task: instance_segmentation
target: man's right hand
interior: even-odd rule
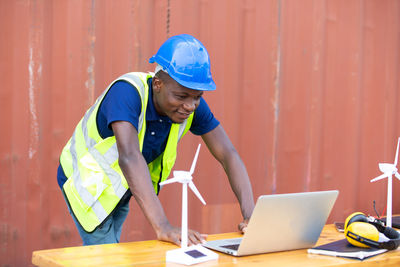
[[[157,231],[157,238],[162,241],[165,241],[173,243],[179,246],[181,246],[181,228],[173,226],[169,224],[162,227],[164,228],[159,230],[161,231]],[[205,242],[207,237],[207,235],[205,234],[201,234],[196,231],[189,229],[188,230],[188,246],[193,245],[201,244]]]

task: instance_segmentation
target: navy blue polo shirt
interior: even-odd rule
[[[135,88],[127,82],[123,81],[118,81],[112,85],[100,105],[96,119],[100,136],[104,139],[114,135],[112,130],[111,123],[117,121],[128,121],[138,130],[138,121],[141,110],[141,99],[139,94]],[[152,100],[152,79],[148,79],[149,91],[149,98],[146,113],[146,131],[143,146],[142,153],[147,163],[151,162],[159,156],[165,149],[166,144],[169,132],[172,122],[167,116],[161,116],[157,113]],[[193,121],[190,130],[194,135],[202,135],[208,133],[219,125],[219,121],[214,116],[210,110],[205,100],[201,97],[200,103],[194,114]],[[61,188],[67,179],[60,164],[57,173],[57,177],[58,183]]]

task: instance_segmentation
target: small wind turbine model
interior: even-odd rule
[[[167,251],[166,256],[166,261],[188,265],[218,259],[218,254],[215,253],[207,249],[200,245],[192,246],[188,247],[188,215],[187,208],[188,210],[187,185],[193,192],[200,200],[204,205],[206,204],[204,200],[197,189],[192,181],[192,175],[194,171],[196,164],[201,144],[199,144],[192,164],[189,172],[187,171],[174,171],[173,174],[175,176],[159,184],[162,186],[171,183],[178,182],[182,183],[182,205],[181,240],[181,248],[173,250]]]
[[[388,178],[387,202],[387,211],[386,226],[391,227],[392,227],[392,177],[393,175],[400,180],[400,175],[397,168],[399,147],[400,139],[399,137],[398,140],[396,154],[394,164],[386,163],[379,163],[379,168],[383,174],[371,180],[370,182],[374,182],[381,179]]]

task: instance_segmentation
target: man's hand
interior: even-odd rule
[[[173,225],[167,224],[169,225],[164,226],[162,230],[158,232],[157,233],[157,238],[160,240],[170,242],[175,244],[179,246],[181,245],[181,228],[172,226]],[[188,229],[188,246],[200,244],[205,242],[207,235],[203,234],[201,234],[193,230]]]
[[[245,233],[246,230],[248,225],[249,219],[246,219],[238,225],[239,232],[240,231],[243,233]]]

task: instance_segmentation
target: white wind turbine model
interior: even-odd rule
[[[400,180],[400,175],[397,168],[399,147],[400,139],[399,137],[398,140],[396,154],[394,164],[386,163],[379,163],[379,168],[383,174],[371,180],[370,182],[374,182],[381,179],[388,178],[387,202],[387,212],[386,225],[390,227],[392,227],[392,177],[393,175]]]
[[[199,144],[192,164],[189,172],[187,171],[173,171],[174,177],[167,180],[161,183],[160,182],[160,186],[176,182],[182,183],[182,205],[181,240],[181,248],[173,250],[167,251],[166,256],[166,261],[171,262],[189,265],[206,261],[218,259],[218,254],[215,253],[207,249],[200,245],[192,246],[188,247],[188,210],[187,187],[188,186],[204,205],[206,204],[204,200],[197,189],[192,181],[192,175],[194,171],[196,164],[201,144]]]

